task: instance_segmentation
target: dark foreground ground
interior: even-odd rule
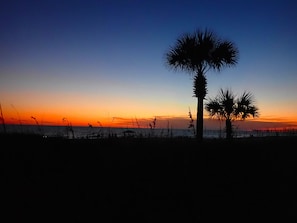
[[[1,201],[4,206],[2,218],[7,222],[76,222],[183,222],[267,222],[272,221],[297,222],[297,137],[289,137],[237,139],[230,142],[223,140],[205,140],[201,143],[191,139],[126,139],[80,140],[47,139],[31,136],[2,136],[0,153],[1,169]]]

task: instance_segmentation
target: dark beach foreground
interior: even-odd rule
[[[273,220],[285,222],[297,222],[297,137],[246,138],[229,141],[222,139],[208,139],[201,142],[188,138],[159,139],[147,138],[128,138],[90,140],[82,139],[42,138],[38,136],[18,135],[1,135],[1,176],[3,188],[1,192],[1,201],[4,206],[2,218],[7,215],[12,222],[168,222],[217,222],[221,221],[234,222],[267,222]]]

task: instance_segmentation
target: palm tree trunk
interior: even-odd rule
[[[232,137],[232,124],[230,119],[226,119],[226,137],[229,141]]]
[[[197,140],[198,140],[202,141],[203,139],[203,97],[198,97],[197,110],[197,118],[196,123],[197,121],[196,125],[197,127],[196,136]]]

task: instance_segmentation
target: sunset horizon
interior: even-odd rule
[[[297,127],[297,65],[296,44],[297,32],[294,28],[297,12],[297,3],[290,1],[256,1],[242,2],[230,1],[213,3],[205,1],[143,1],[74,1],[30,1],[6,1],[1,3],[0,14],[2,23],[0,41],[0,102],[2,109],[2,117],[5,124],[26,125],[44,125],[101,126],[131,128],[148,128],[156,117],[156,128],[178,128],[187,129],[190,121],[189,112],[191,112],[193,124],[196,128],[198,98],[194,79],[202,72],[206,79],[204,105],[211,99],[216,97],[220,89],[232,89],[236,97],[244,92],[251,92],[255,100],[251,103],[259,109],[259,116],[254,118],[250,117],[243,121],[235,120],[233,124],[235,129],[288,129]],[[221,59],[220,61],[206,59],[192,67],[190,62],[185,66],[182,60],[169,62],[168,52],[184,52],[174,49],[182,36],[192,34],[198,31],[213,31],[214,43],[227,43],[235,57]],[[203,114],[204,129],[224,128],[226,124],[210,117],[205,109],[198,114]],[[198,49],[194,52],[204,53]],[[197,67],[204,68],[196,71]]]
[[[77,116],[69,114],[64,116],[59,114],[48,115],[40,114],[33,112],[23,112],[27,115],[22,115],[21,111],[16,113],[15,109],[6,109],[2,107],[3,122],[0,124],[13,125],[29,125],[52,126],[65,126],[70,125],[74,127],[86,127],[90,126],[94,127],[121,128],[151,128],[150,123],[151,125],[155,119],[155,128],[185,129],[189,128],[190,120],[189,114],[172,116],[168,115],[155,115],[144,117],[133,114],[130,116],[118,116],[114,113],[106,117],[102,116],[95,117],[86,115]],[[235,120],[232,122],[235,128],[243,130],[282,130],[297,129],[297,120],[293,117],[274,117],[269,116],[265,117],[248,118],[244,120]],[[225,120],[221,120],[209,117],[205,111],[204,120],[204,129],[223,129],[225,126]],[[196,120],[195,113],[191,112],[193,119],[194,127],[196,124]]]
[[[259,220],[263,222],[274,221],[287,222],[292,219],[297,219],[296,204],[297,198],[297,72],[297,0],[214,0],[2,0],[0,5],[0,128],[2,177],[4,218],[16,222],[55,222],[61,219],[65,222],[179,222],[211,222],[228,221],[235,222]]]

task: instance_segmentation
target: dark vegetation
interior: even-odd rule
[[[188,138],[173,138],[169,139],[155,138],[127,138],[88,140],[84,139],[43,138],[35,135],[22,135],[6,134],[1,136],[1,177],[2,181],[1,200],[5,208],[1,210],[14,222],[138,222],[253,222],[257,221],[266,222],[273,220],[285,222],[296,221],[297,195],[296,184],[297,168],[297,137],[261,137],[226,140],[227,139],[215,139],[199,141]]]
[[[198,140],[203,140],[203,113],[204,109],[203,102],[207,94],[207,82],[206,73],[210,70],[220,71],[225,67],[233,66],[237,64],[239,57],[239,53],[238,49],[234,43],[228,40],[224,40],[220,38],[212,31],[208,29],[203,30],[199,29],[192,33],[186,33],[178,38],[174,46],[171,46],[169,50],[165,55],[166,60],[166,65],[176,70],[186,71],[193,76],[193,92],[195,97],[197,97],[197,103],[196,136]]]

